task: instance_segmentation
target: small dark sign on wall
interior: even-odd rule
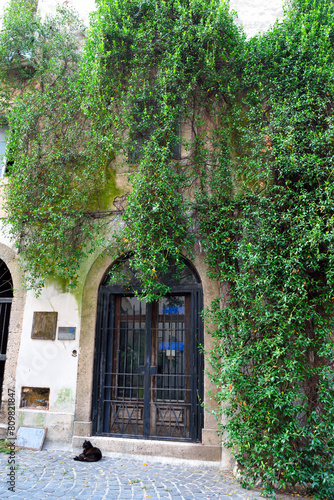
[[[59,327],[58,330],[58,340],[75,340],[76,332],[76,328],[74,327]]]
[[[55,340],[56,336],[57,321],[58,313],[56,312],[34,312],[33,321],[32,332],[31,339],[51,340]]]

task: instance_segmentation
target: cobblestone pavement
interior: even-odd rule
[[[73,461],[74,454],[70,452],[46,450],[41,451],[21,450],[15,453],[15,493],[8,490],[9,455],[0,454],[0,499],[39,500],[43,499],[84,500],[148,500],[166,499],[175,500],[209,500],[219,499],[246,500],[263,499],[260,491],[251,491],[241,488],[230,473],[221,471],[215,468],[201,467],[193,467],[189,464],[173,465],[163,462],[158,462],[154,459],[141,460],[127,456],[122,458],[104,457],[101,461],[94,463],[85,463]],[[277,495],[278,499],[291,500],[297,497]]]

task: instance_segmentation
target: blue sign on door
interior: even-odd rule
[[[160,342],[159,345],[159,350],[162,351],[167,350],[184,351],[184,343],[182,342]]]

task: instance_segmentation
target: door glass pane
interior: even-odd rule
[[[157,389],[157,399],[173,401],[184,400],[184,380],[183,378],[185,370],[184,350],[185,344],[185,322],[184,318],[185,308],[185,296],[179,296],[175,297],[166,297],[160,300],[159,307],[158,340]]]
[[[109,346],[108,352],[113,352],[112,357],[111,388],[108,414],[109,426],[108,433],[127,435],[143,435],[144,403],[144,374],[142,369],[145,359],[146,310],[146,304],[133,297],[119,297],[115,304],[115,311],[114,330],[108,341],[113,343],[112,350]]]
[[[146,319],[146,302],[140,302],[136,297],[124,297],[121,299],[119,333],[118,374],[118,381],[117,396],[122,399],[125,398],[134,399],[143,398],[143,386],[144,388],[143,375],[138,374],[139,367],[144,365],[145,357],[145,341]]]

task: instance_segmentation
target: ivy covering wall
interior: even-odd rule
[[[33,10],[18,18],[13,4],[6,12],[0,52],[3,105],[7,107],[11,132],[9,137],[8,222],[32,284],[49,276],[65,276],[74,286],[84,257],[98,248],[108,248],[112,255],[129,254],[131,265],[141,281],[143,298],[152,300],[168,291],[159,279],[172,261],[182,266],[181,254],[191,257],[196,243],[204,250],[211,277],[220,281],[223,292],[206,313],[207,320],[217,324],[212,351],[208,354],[219,410],[225,415],[222,436],[236,458],[245,485],[261,479],[268,491],[299,484],[319,499],[334,499],[334,337],[333,194],[334,12],[331,0],[294,0],[287,6],[285,17],[269,31],[248,40],[230,15],[227,3],[216,0],[99,0],[81,51],[78,47],[78,26],[73,13],[62,9],[55,18],[42,21]],[[118,232],[110,239],[110,225],[117,215],[102,201],[118,194],[113,179],[115,165],[129,170],[132,187]]]
[[[4,28],[0,33],[0,79],[2,83],[0,91],[0,109],[10,128],[6,151],[8,183],[5,187],[7,197],[6,204],[8,229],[16,244],[24,271],[27,286],[39,290],[50,276],[60,278],[72,288],[77,283],[80,266],[87,254],[94,251],[101,242],[99,235],[102,228],[100,213],[105,211],[105,189],[111,191],[114,196],[119,194],[114,181],[115,175],[110,166],[112,151],[107,137],[101,139],[101,130],[97,135],[88,116],[83,112],[82,103],[84,84],[79,70],[81,57],[80,46],[85,29],[74,11],[68,8],[59,8],[55,15],[42,19],[36,10],[35,1],[30,4],[24,0],[13,0],[4,13],[3,22]]]

